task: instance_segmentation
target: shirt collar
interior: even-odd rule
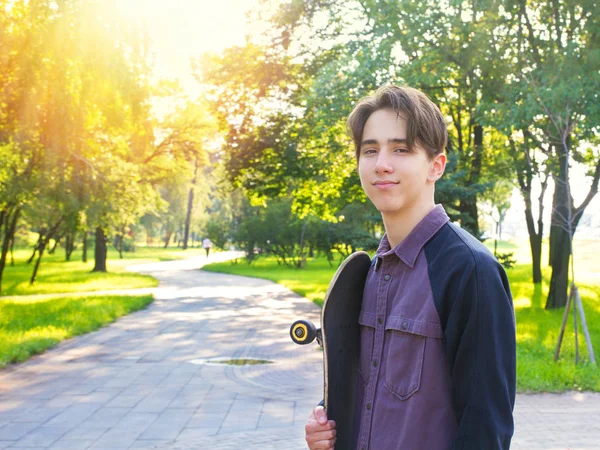
[[[383,237],[376,253],[377,261],[377,269],[383,257],[394,253],[406,264],[411,268],[414,268],[416,260],[423,246],[450,220],[442,205],[438,205],[419,222],[402,242],[392,249],[386,234]]]

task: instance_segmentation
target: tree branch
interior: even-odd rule
[[[578,217],[582,214],[593,198],[598,192],[598,187],[600,179],[600,158],[599,156],[595,169],[594,177],[588,193],[586,197],[580,206],[576,208],[574,213],[574,217]]]

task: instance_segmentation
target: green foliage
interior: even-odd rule
[[[19,224],[40,232],[41,243],[49,238],[63,241],[69,256],[74,247],[73,242],[83,233],[99,227],[108,235],[117,234],[116,244],[122,249],[134,247],[125,237],[142,217],[161,218],[167,232],[182,228],[184,213],[178,216],[175,211],[181,202],[187,208],[188,193],[193,186],[203,194],[209,189],[195,175],[210,164],[209,143],[215,139],[215,125],[202,102],[185,98],[178,86],[166,82],[156,87],[150,85],[151,75],[147,44],[143,30],[116,14],[106,13],[106,2],[99,0],[69,0],[54,2],[16,0],[0,3],[0,48],[2,55],[0,81],[0,228],[3,262],[12,237],[9,221],[18,216]],[[171,110],[160,118],[154,117],[151,107],[158,99],[170,102]],[[191,220],[197,222],[206,205],[197,200]],[[172,195],[170,205],[159,195],[166,190],[182,196]],[[169,189],[168,180],[177,180],[179,189]],[[5,266],[0,261],[0,281]]]
[[[304,267],[308,258],[317,253],[325,255],[332,264],[334,251],[340,253],[342,257],[357,249],[375,250],[379,241],[373,235],[376,230],[380,231],[379,215],[370,204],[363,203],[347,205],[336,218],[335,222],[326,221],[312,215],[300,216],[293,211],[293,203],[291,199],[282,197],[268,202],[266,206],[252,206],[246,203],[243,213],[237,219],[235,227],[231,232],[233,242],[246,252],[248,263],[253,262],[257,256],[262,254],[274,256],[280,264],[297,268]]]
[[[498,253],[497,252],[496,257],[498,261],[505,269],[511,269],[516,264],[516,260],[513,258],[514,254],[513,252],[507,252],[505,253]]]
[[[22,362],[31,356],[53,347],[58,343],[66,339],[96,330],[122,316],[145,307],[153,301],[153,297],[148,294],[143,296],[87,296],[67,297],[24,302],[0,300],[0,369],[12,363]]]

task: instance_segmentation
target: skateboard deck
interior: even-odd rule
[[[290,329],[290,334],[294,342],[302,345],[310,343],[316,338],[323,349],[324,373],[324,402],[328,418],[336,422],[337,438],[335,449],[340,450],[353,450],[354,431],[353,426],[354,407],[360,348],[360,326],[358,322],[361,308],[364,286],[371,260],[367,252],[355,252],[341,264],[329,285],[321,313],[321,328],[317,329],[311,322],[299,320],[293,323]]]

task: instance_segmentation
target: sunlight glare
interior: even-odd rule
[[[139,21],[147,31],[155,61],[155,76],[162,78],[178,78],[186,91],[194,91],[197,84],[191,75],[190,59],[195,58],[206,52],[222,52],[225,48],[237,45],[244,45],[246,35],[256,31],[246,20],[246,12],[258,5],[258,0],[222,0],[218,2],[206,0],[172,0],[168,3],[161,0],[129,0],[116,2],[119,12],[126,20]]]

